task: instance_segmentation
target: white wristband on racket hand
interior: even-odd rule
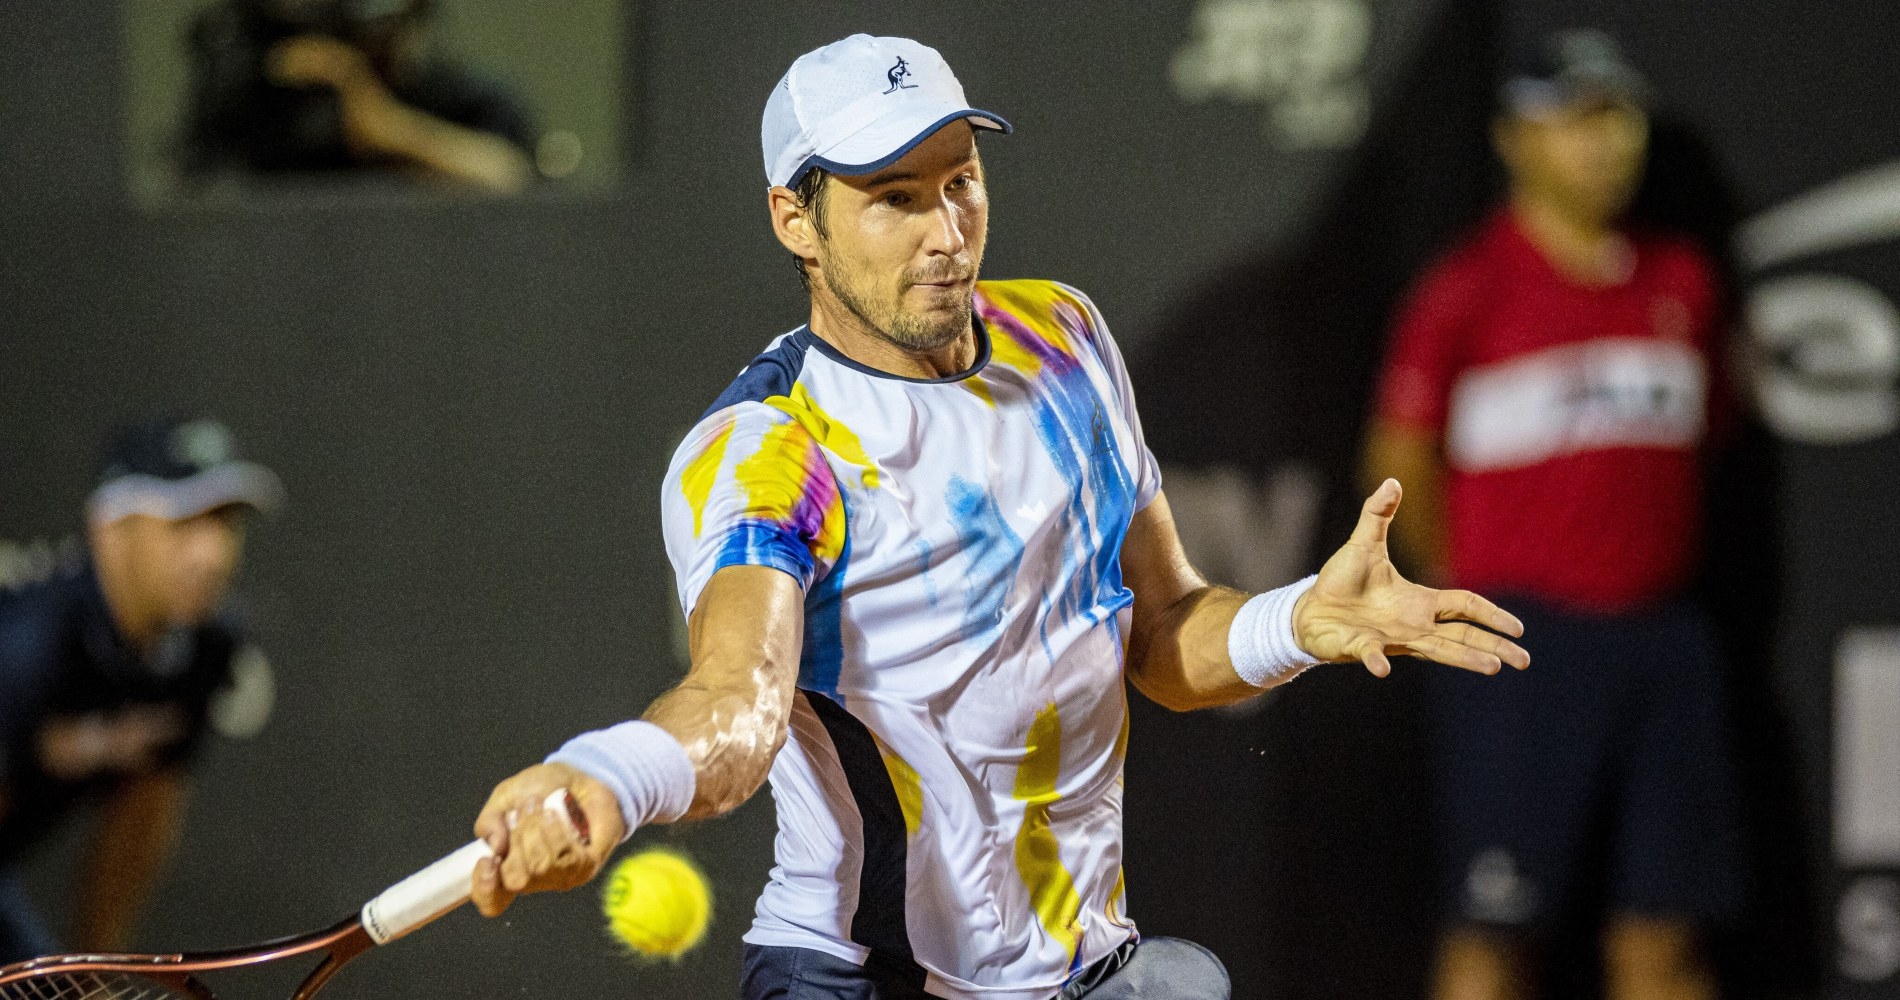
[[[1317,576],[1310,576],[1301,581],[1254,597],[1244,604],[1231,625],[1228,637],[1228,650],[1235,672],[1250,685],[1263,688],[1288,680],[1320,662],[1298,646],[1293,627],[1293,612],[1298,601],[1315,583]]]
[[[646,721],[630,721],[575,737],[546,759],[547,763],[571,766],[608,786],[618,800],[629,836],[640,826],[677,820],[689,810],[697,788],[694,767],[680,743],[661,727]]]

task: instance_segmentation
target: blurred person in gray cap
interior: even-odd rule
[[[101,810],[86,870],[76,876],[76,923],[71,944],[83,951],[125,950],[141,906],[174,847],[187,795],[186,769],[208,728],[246,737],[261,728],[273,698],[269,667],[224,612],[226,596],[241,559],[247,517],[280,507],[284,490],[269,469],[234,457],[230,432],[213,420],[150,419],[127,426],[112,438],[85,514],[85,545],[43,577],[0,589],[0,965],[61,950],[23,893],[17,870],[24,854],[82,802],[96,802]]]
[[[1600,942],[1605,987],[1612,1000],[1708,1000],[1718,989],[1705,949],[1707,932],[1736,916],[1742,903],[1739,797],[1724,667],[1708,616],[1686,592],[1700,560],[1705,465],[1728,412],[1722,370],[1723,299],[1713,259],[1692,238],[1642,225],[1628,216],[1647,162],[1649,88],[1603,32],[1575,29],[1548,37],[1504,82],[1494,142],[1511,181],[1508,202],[1424,276],[1396,321],[1371,426],[1365,481],[1401,476],[1421,506],[1393,535],[1401,554],[1434,583],[1483,589],[1509,602],[1538,639],[1539,669],[1478,687],[1441,671],[1424,677],[1436,771],[1442,931],[1436,977],[1436,1000],[1521,1000],[1548,988],[1579,929]]]
[[[661,490],[663,535],[690,630],[690,673],[635,720],[585,734],[497,786],[474,827],[496,854],[478,865],[470,891],[484,914],[499,915],[518,894],[580,886],[638,826],[728,813],[769,781],[778,816],[777,861],[746,931],[744,1000],[1228,1000],[1231,985],[1219,960],[1195,943],[1137,931],[1122,875],[1122,771],[1128,744],[1127,684],[1177,712],[1245,701],[1323,662],[1360,662],[1380,677],[1402,651],[1486,675],[1529,664],[1515,619],[1473,593],[1427,589],[1398,577],[1386,557],[1384,534],[1401,501],[1397,482],[1378,486],[1351,537],[1317,576],[1256,596],[1210,585],[1184,557],[1118,350],[1103,315],[1081,290],[1050,280],[979,280],[991,201],[977,134],[1010,131],[1000,115],[973,107],[939,52],[911,40],[858,34],[798,57],[766,100],[761,132],[771,229],[810,292],[806,323],[775,338],[708,408],[677,450]],[[564,792],[585,811],[591,839],[542,804]]]

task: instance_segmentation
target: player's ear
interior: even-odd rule
[[[800,206],[796,193],[783,185],[772,187],[768,192],[768,207],[775,236],[788,251],[802,258],[812,259],[817,257],[819,236],[810,214],[815,205]]]

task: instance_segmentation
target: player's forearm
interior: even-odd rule
[[[1250,595],[1222,587],[1206,584],[1160,610],[1151,621],[1138,621],[1132,632],[1125,668],[1133,685],[1147,697],[1172,711],[1186,711],[1234,703],[1259,694],[1264,690],[1243,680],[1234,668],[1228,649],[1229,629]]]
[[[129,779],[107,802],[96,832],[80,892],[76,942],[84,951],[121,951],[127,947],[134,923],[176,842],[187,796],[187,782],[181,771],[170,770]]]
[[[790,576],[769,567],[732,566],[712,575],[689,622],[689,646],[694,663],[686,680],[651,705],[644,717],[676,737],[694,766],[697,784],[688,819],[718,815],[738,807],[763,784],[788,731],[803,636],[803,596]]]
[[[788,731],[803,635],[803,594],[795,578],[777,569],[760,566],[731,566],[714,573],[702,591],[689,623],[692,666],[685,680],[651,704],[641,720],[575,738],[548,760],[568,765],[606,783],[615,793],[629,824],[720,815],[739,806],[762,786]]]
[[[1122,552],[1123,577],[1136,597],[1125,662],[1126,676],[1145,696],[1169,709],[1185,711],[1243,701],[1285,678],[1236,668],[1233,656],[1233,625],[1254,598],[1240,592],[1210,584],[1190,563],[1179,540],[1166,494],[1158,494],[1130,523]],[[1250,655],[1255,645],[1243,642],[1239,647],[1251,667],[1266,661]]]
[[[694,677],[656,700],[643,717],[676,738],[693,764],[696,782],[692,804],[683,819],[700,819],[720,815],[738,807],[757,792],[768,776],[773,761],[786,738],[790,712],[791,685],[775,682],[787,672],[768,664],[758,663],[708,671],[726,683]]]

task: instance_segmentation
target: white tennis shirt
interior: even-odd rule
[[[857,364],[803,328],[777,338],[727,389],[676,451],[663,488],[664,538],[688,615],[711,575],[727,565],[769,565],[796,577],[805,593],[805,636],[790,735],[769,776],[778,818],[775,865],[745,940],[915,969],[931,994],[953,998],[1045,1000],[1073,975],[1136,934],[1123,909],[1121,788],[1127,717],[1122,667],[1132,596],[1121,580],[1120,551],[1131,519],[1160,489],[1119,354],[1098,312],[1077,290],[1047,281],[1008,281],[977,284],[978,359],[967,373],[936,380],[907,379]]]

